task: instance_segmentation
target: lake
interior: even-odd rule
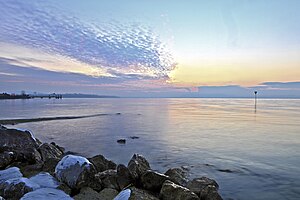
[[[132,99],[122,98],[114,99],[54,99],[0,100],[0,119],[27,118],[66,116],[75,116],[99,114],[108,114],[106,115],[87,118],[26,123],[8,127],[16,127],[31,130],[37,138],[44,142],[53,141],[71,151],[77,152],[88,157],[100,154],[118,163],[127,164],[133,154],[138,153],[144,155],[149,161],[153,169],[164,172],[171,167],[182,167],[188,170],[191,178],[205,176],[215,179],[219,183],[221,195],[226,199],[300,199],[300,100],[274,99],[258,99],[257,109],[254,109],[254,99],[197,99],[189,98],[183,99],[177,98],[171,99],[165,98],[161,99],[141,98]],[[126,144],[120,144],[116,141],[123,138],[127,140]],[[140,139],[129,139],[135,135]]]

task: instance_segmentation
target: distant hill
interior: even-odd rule
[[[120,98],[117,96],[111,96],[101,95],[89,94],[73,93],[65,93],[67,94],[62,94],[62,97],[65,98]]]

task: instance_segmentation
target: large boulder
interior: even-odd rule
[[[209,185],[208,186],[204,188],[201,192],[200,197],[201,200],[222,200],[222,197],[219,195],[218,190],[215,186]]]
[[[59,181],[64,183],[73,189],[79,189],[82,187],[86,186],[91,187],[95,189],[94,187],[98,187],[96,183],[94,182],[95,180],[95,176],[96,171],[92,163],[91,163],[85,158],[81,156],[69,155],[66,156],[62,158],[62,159],[57,165],[55,169],[55,175],[56,177]],[[101,189],[100,187],[99,190]]]
[[[45,143],[41,145],[38,149],[38,150],[40,153],[43,161],[45,161],[49,159],[59,159],[63,156],[63,152],[56,146],[52,144]]]
[[[210,185],[215,187],[217,190],[219,187],[216,181],[212,179],[210,179],[206,177],[202,177],[200,178],[196,178],[192,180],[187,183],[187,188],[191,190],[191,191],[195,193],[199,196],[201,195],[202,190],[206,187]]]
[[[131,159],[128,164],[128,168],[131,173],[136,180],[138,180],[141,175],[146,172],[146,171],[151,169],[149,163],[142,155],[136,154],[135,153]]]
[[[148,170],[141,176],[141,181],[140,181],[143,188],[144,188],[151,191],[159,192],[163,184],[166,180],[169,180],[169,177],[165,175],[154,171]]]
[[[117,180],[117,171],[115,170],[105,170],[105,171],[97,173],[95,176],[101,184],[103,188],[111,188],[116,190],[120,190]]]
[[[25,194],[32,191],[37,189],[41,187],[40,186],[27,178],[20,177],[22,178],[15,178],[7,180],[4,182],[0,184],[0,196],[2,196],[7,199],[19,199]]]
[[[89,160],[95,167],[97,171],[97,172],[101,172],[106,170],[113,169],[113,170],[117,168],[116,167],[117,165],[112,161],[108,160],[102,155],[97,155],[91,158],[89,158]]]
[[[132,183],[134,182],[133,177],[129,170],[125,165],[121,164],[117,166],[117,180],[120,190],[124,189],[126,187]]]
[[[160,199],[165,200],[200,200],[198,196],[187,188],[183,187],[172,182],[167,180],[163,185],[160,192]]]
[[[100,191],[99,195],[101,200],[111,200],[115,198],[118,194],[118,191],[114,189],[110,188],[105,188],[101,191]]]
[[[7,152],[12,152],[15,161],[19,161],[28,163],[33,164],[41,161],[41,157],[37,151],[36,149],[37,149],[39,145],[38,143],[31,132],[26,130],[12,129],[7,128],[3,126],[0,126],[0,153]]]
[[[187,175],[186,177],[186,172],[180,168],[172,168],[166,171],[165,175],[169,176],[171,181],[175,183],[184,187],[186,187],[188,180]]]
[[[102,200],[100,194],[91,188],[87,187],[85,187],[81,189],[79,194],[78,194],[73,197],[74,199],[75,200]]]
[[[49,188],[42,188],[25,194],[21,199],[22,200],[39,200],[43,199],[52,200],[70,200],[74,199],[72,198],[68,195],[62,191],[57,189]]]

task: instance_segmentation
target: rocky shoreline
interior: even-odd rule
[[[192,180],[188,179],[185,171],[180,168],[173,168],[168,170],[163,174],[152,170],[149,163],[142,155],[134,154],[126,167],[124,164],[117,164],[100,155],[89,158],[75,155],[54,143],[43,143],[36,138],[29,131],[16,129],[10,129],[0,125],[0,200],[5,199],[20,199],[24,200],[47,199],[70,199],[81,200],[85,199],[98,200],[160,200],[221,200],[222,198],[218,192],[219,186],[215,180],[204,177],[196,178]]]

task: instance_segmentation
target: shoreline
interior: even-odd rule
[[[64,148],[59,146],[54,143],[42,143],[29,132],[11,128],[0,126],[0,195],[6,199],[37,199],[38,195],[48,195],[52,194],[57,197],[51,199],[104,199],[114,199],[118,200],[137,199],[135,200],[143,199],[156,200],[160,199],[167,200],[177,200],[179,196],[183,200],[218,200],[222,199],[218,192],[219,186],[215,180],[205,177],[196,178],[192,180],[188,179],[185,171],[180,168],[172,168],[167,170],[164,174],[151,169],[149,162],[142,155],[134,154],[126,167],[124,164],[117,164],[101,155],[100,154],[91,158],[74,155],[70,152],[65,152]]]

